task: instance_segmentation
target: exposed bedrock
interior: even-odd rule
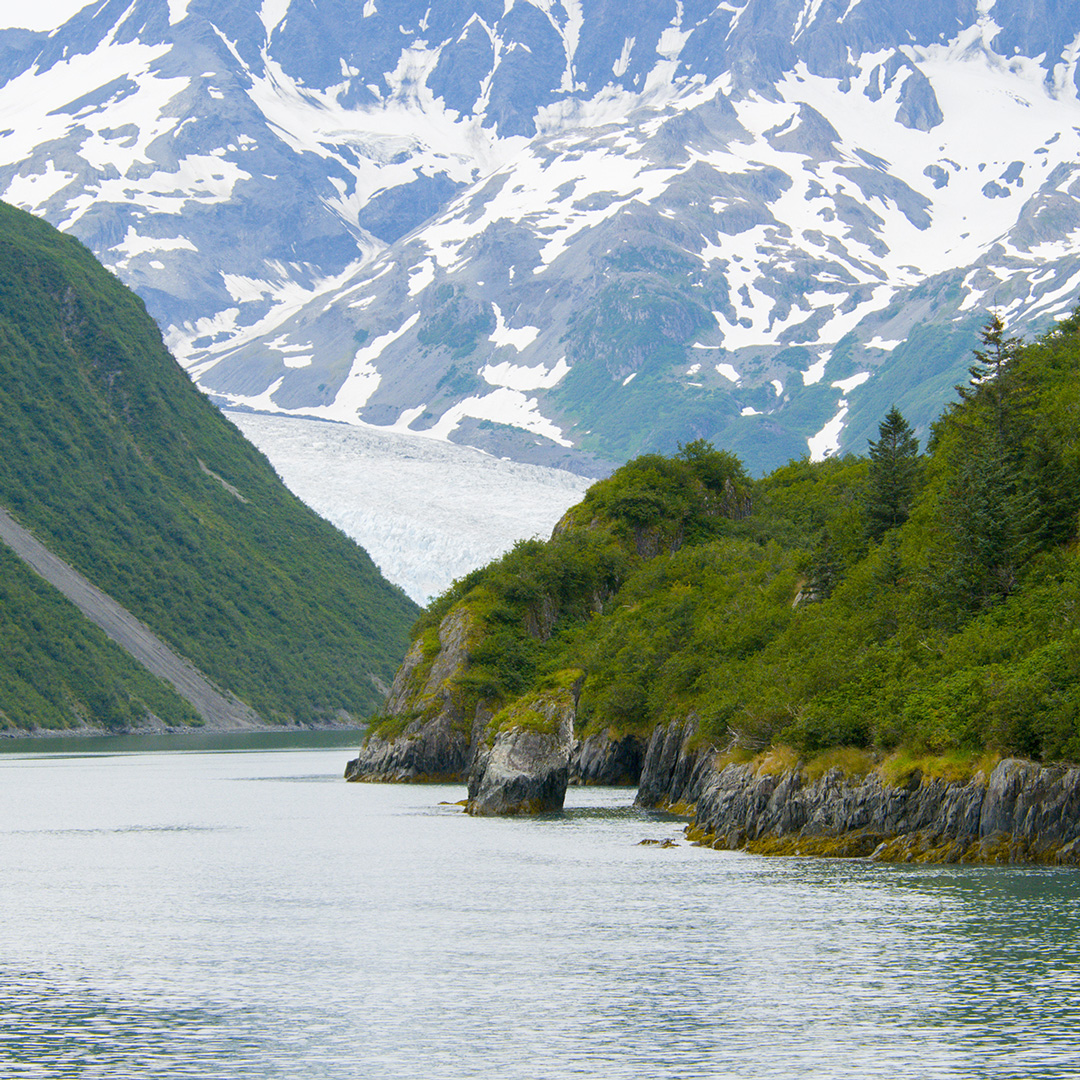
[[[470,621],[467,611],[453,611],[438,627],[438,650],[432,661],[427,654],[430,644],[422,637],[413,643],[394,680],[385,705],[385,717],[400,720],[400,727],[369,734],[360,747],[358,758],[348,763],[344,777],[351,781],[430,782],[462,781],[467,777],[474,754],[477,730],[483,728],[491,715],[481,702],[472,715],[466,715],[453,680],[466,668]]]
[[[958,862],[1041,862],[1080,865],[1080,768],[1067,765],[1045,766],[1017,759],[1002,760],[988,776],[980,772],[964,783],[924,777],[916,770],[901,786],[890,785],[876,771],[854,779],[833,768],[811,782],[799,768],[774,774],[756,773],[751,765],[730,764],[717,769],[715,749],[694,745],[694,724],[690,722],[655,731],[645,758],[638,804],[694,813],[688,836],[718,849],[744,849],[759,853],[849,856],[867,856],[883,861]]]
[[[645,808],[678,810],[687,808],[696,802],[715,775],[714,763],[718,749],[709,742],[698,742],[698,726],[696,718],[692,716],[685,721],[655,728],[649,740],[641,770],[636,804]]]
[[[475,815],[537,814],[561,810],[564,804],[573,740],[575,698],[571,690],[560,690],[514,706],[520,720],[496,731],[478,747],[469,777],[467,811]]]
[[[620,736],[611,732],[598,732],[574,744],[569,764],[569,784],[577,785],[636,786],[639,782],[645,750],[645,741],[635,735]]]
[[[461,689],[475,635],[473,619],[467,609],[455,609],[412,644],[387,697],[383,717],[361,745],[358,757],[347,764],[345,778],[351,781],[390,782],[468,782],[470,812],[487,814],[541,812],[562,808],[567,782],[579,784],[633,785],[638,782],[644,750],[641,738],[605,731],[576,742],[573,735],[580,682],[514,702],[496,716],[484,700],[475,705]],[[552,622],[553,614],[541,606],[536,613],[537,620]],[[536,633],[551,631],[538,623]]]

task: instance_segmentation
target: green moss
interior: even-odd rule
[[[537,685],[543,690],[566,690],[575,695],[585,678],[585,672],[579,668],[565,668],[541,676]]]
[[[423,631],[420,638],[422,646],[422,655],[430,671],[430,666],[441,650],[441,644],[439,638],[437,627],[429,627]]]
[[[574,707],[573,695],[568,688],[545,691],[539,695],[533,694],[526,695],[500,710],[489,723],[486,734],[490,745],[498,733],[518,729],[532,730],[541,734],[554,736],[557,732],[561,715]]]

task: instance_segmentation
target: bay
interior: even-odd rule
[[[834,860],[770,859],[694,848],[681,842],[681,822],[632,808],[632,790],[570,789],[565,813],[537,820],[471,819],[455,803],[463,787],[346,785],[340,778],[350,748],[322,732],[322,746],[210,747],[169,740],[153,749],[114,743],[24,749],[0,754],[0,1071],[4,1077],[329,1078],[385,1077],[394,1080],[747,1077],[1060,1077],[1075,1069],[1075,1032],[1080,1022],[1080,878],[1069,870],[890,866]],[[671,838],[678,847],[640,846],[639,841]]]

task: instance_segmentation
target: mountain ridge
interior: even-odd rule
[[[23,120],[0,140],[0,191],[79,236],[145,298],[192,377],[221,404],[368,423],[597,474],[635,454],[705,437],[740,452],[754,471],[859,445],[894,399],[923,433],[963,370],[983,309],[996,308],[1015,331],[1038,332],[1068,313],[1080,289],[1076,42],[1080,5],[1033,3],[1020,12],[988,0],[903,5],[886,0],[612,5],[608,0],[476,2],[435,10],[412,0],[303,4],[110,2],[88,8],[46,38],[0,34],[12,73],[0,88],[0,113]],[[31,87],[42,104],[26,111]]]

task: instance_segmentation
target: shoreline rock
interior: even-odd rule
[[[568,784],[639,784],[635,805],[692,817],[686,836],[698,845],[763,854],[869,858],[876,861],[956,863],[1042,863],[1080,866],[1080,767],[1008,759],[964,782],[924,777],[917,771],[896,787],[875,771],[853,778],[834,768],[811,781],[800,768],[758,773],[749,764],[718,765],[718,747],[700,738],[696,717],[655,729],[644,747],[639,737],[604,731],[575,742],[576,687],[543,694],[512,707],[530,715],[517,724],[504,714],[494,718],[482,702],[470,719],[463,716],[447,690],[447,663],[464,663],[467,627],[440,627],[442,670],[422,671],[422,644],[414,644],[388,699],[398,707],[416,700],[417,671],[422,676],[430,711],[388,739],[371,734],[345,774],[351,781],[468,782],[467,812],[479,815],[539,814],[561,810]]]
[[[1080,865],[1080,766],[1044,765],[1019,759],[1003,759],[988,776],[981,772],[964,782],[923,777],[917,770],[900,786],[889,785],[876,771],[860,777],[846,777],[835,767],[811,782],[799,767],[775,773],[756,773],[750,765],[728,764],[718,768],[716,748],[708,744],[695,745],[696,725],[692,719],[654,731],[646,756],[636,805],[693,816],[685,835],[695,843],[721,850],[741,850],[757,854],[844,857],[893,862]]]
[[[373,731],[363,741],[356,757],[346,765],[345,779],[351,782],[454,782],[466,780],[475,754],[477,732],[484,727],[491,714],[481,701],[472,717],[467,717],[454,687],[455,679],[467,668],[470,620],[466,611],[453,611],[438,627],[438,646],[429,658],[430,643],[422,637],[414,641],[396,675],[386,701],[385,715],[402,719],[401,729],[387,738]]]
[[[867,857],[877,861],[958,863],[1035,862],[1069,864],[1080,863],[1080,769],[1009,759],[1001,762],[988,777],[981,773],[964,783],[914,776],[903,787],[891,787],[875,772],[859,779],[846,778],[835,768],[811,783],[797,769],[774,776],[755,776],[749,766],[730,765],[715,775],[697,803],[694,820],[686,834],[696,842],[713,848],[761,853]]]
[[[641,738],[633,734],[620,737],[609,731],[596,733],[574,743],[569,764],[569,783],[576,786],[635,786],[639,784],[646,749],[646,745]]]
[[[635,805],[650,809],[666,810],[676,813],[690,813],[715,772],[714,763],[718,749],[710,743],[695,745],[698,729],[697,717],[691,716],[683,722],[655,728],[649,740],[642,765]]]
[[[529,702],[528,706],[538,722],[534,725],[519,724],[496,732],[491,746],[483,745],[477,751],[469,777],[466,811],[473,815],[505,815],[549,813],[563,809],[568,779],[570,755],[574,744],[573,729],[576,702],[571,691],[562,690]]]

